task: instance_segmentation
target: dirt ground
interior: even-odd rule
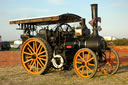
[[[20,52],[18,51],[0,51],[0,67],[9,66],[17,65],[21,63],[20,58]],[[111,47],[114,48],[118,53],[120,57],[120,61],[121,65],[128,65],[128,46],[115,46]]]
[[[17,65],[20,64],[20,52],[18,51],[0,51],[0,67],[9,66]]]

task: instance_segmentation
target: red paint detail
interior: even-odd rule
[[[68,48],[72,48],[72,46],[70,45],[65,46]]]

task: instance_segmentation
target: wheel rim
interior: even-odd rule
[[[38,39],[34,38],[27,40],[24,44],[22,48],[21,53],[22,63],[26,71],[32,74],[41,74],[45,69],[47,65],[48,60],[48,56],[46,48],[42,41]]]
[[[99,65],[99,69],[102,73],[107,74],[112,74],[116,73],[119,67],[119,61],[120,63],[119,58],[119,57],[117,53],[114,49],[111,48],[106,50],[104,55],[102,56],[103,62]]]
[[[88,49],[79,49],[81,50],[77,51],[76,55],[74,57],[74,67],[75,71],[78,75],[79,76],[85,78],[90,78],[94,76],[96,72],[97,68],[97,60],[95,54],[94,56],[94,52],[93,54],[92,51]]]

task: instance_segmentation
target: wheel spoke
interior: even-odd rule
[[[46,57],[46,55],[42,55],[38,57],[42,58],[40,57]]]
[[[106,73],[106,65],[108,64],[105,64],[104,69],[104,73]]]
[[[32,52],[28,46],[27,48],[30,53],[32,53]]]
[[[109,49],[109,56],[108,56],[110,59],[111,55],[111,51]]]
[[[109,63],[109,74],[111,71],[111,65]]]
[[[32,64],[34,60],[32,60],[29,65],[29,69]]]
[[[82,66],[78,67],[78,71],[79,70],[84,66],[80,65]]]
[[[79,57],[84,61],[85,61],[79,54],[78,57]]]
[[[95,68],[95,64],[88,63],[88,65],[94,66]]]
[[[41,48],[40,48],[38,53],[40,53],[44,47],[42,45]]]
[[[78,64],[82,64],[82,62],[77,61],[76,63]]]
[[[33,43],[33,48],[34,52],[36,52],[35,49],[35,40]]]
[[[42,51],[44,52],[39,53],[38,56],[46,52],[47,51]]]
[[[27,56],[24,58],[32,58],[32,56]]]
[[[30,61],[34,59],[30,59],[28,60],[27,60],[23,63],[28,63]]]
[[[118,62],[116,61],[112,61],[112,63],[116,64]]]
[[[46,59],[42,58],[37,58],[44,61],[46,61]]]
[[[23,52],[23,53],[28,55],[32,55],[32,54],[27,52]]]
[[[31,71],[35,63],[35,62],[31,65],[30,70]]]
[[[36,65],[36,61],[34,61],[35,63],[35,73],[37,69]]]
[[[87,60],[87,62],[90,56],[90,53],[88,53]]]
[[[34,52],[34,51],[30,44],[28,44],[29,48]]]
[[[93,73],[93,69],[92,71],[87,65],[86,68],[90,70],[91,73]]]
[[[85,54],[84,56],[84,51],[82,52],[83,58],[84,60]]]
[[[37,59],[39,65],[43,68],[43,67]]]
[[[86,73],[88,77],[88,68],[86,68]]]
[[[35,40],[35,52],[37,52],[37,42]]]
[[[116,56],[115,55],[110,58],[115,58]]]
[[[38,59],[37,61],[37,73],[38,71]]]
[[[40,62],[43,66],[44,68],[45,64],[39,59]]]
[[[84,65],[82,68],[81,74],[83,74],[84,70]]]
[[[113,70],[117,69],[110,64],[110,66],[111,66]]]
[[[88,60],[86,61],[89,62],[94,59],[93,57]]]
[[[41,44],[40,44],[37,49],[36,53],[38,53],[38,51],[41,46]]]

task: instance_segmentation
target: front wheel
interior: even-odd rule
[[[105,52],[102,56],[102,63],[99,64],[99,69],[102,73],[107,74],[114,74],[118,71],[120,64],[120,59],[118,53],[112,48],[107,48]]]
[[[94,52],[90,49],[86,48],[81,48],[83,49],[78,50],[75,55],[74,58],[74,62],[73,63],[75,71],[77,74],[79,76],[83,78],[90,78],[94,76],[97,70],[97,64],[98,66],[97,58]]]

